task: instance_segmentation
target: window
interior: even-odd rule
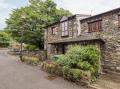
[[[96,21],[88,23],[88,26],[89,32],[95,32],[103,30],[102,29],[102,20],[97,20],[99,21]]]
[[[68,22],[66,21],[61,23],[62,31],[62,36],[68,36]]]
[[[51,27],[52,33],[53,35],[57,34],[56,29],[58,28],[56,27]]]
[[[118,15],[118,27],[120,27],[120,15]]]

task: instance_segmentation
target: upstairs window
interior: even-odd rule
[[[66,21],[61,23],[62,32],[62,36],[68,36],[68,22]]]
[[[52,33],[54,35],[58,34],[57,33],[57,27],[53,26],[55,27],[51,27]]]
[[[96,21],[88,23],[88,28],[89,32],[97,32],[102,30],[102,20],[97,20],[99,21]]]
[[[120,14],[118,17],[118,26],[120,29]]]

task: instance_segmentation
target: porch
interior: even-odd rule
[[[102,50],[102,49],[104,45],[103,46],[104,42],[100,39],[91,39],[93,40],[88,40],[74,41],[69,41],[71,40],[67,41],[60,41],[52,43],[50,43],[51,47],[51,52],[49,53],[53,55],[51,56],[56,55],[65,54],[69,48],[70,45],[77,45],[84,46],[91,45],[95,45],[101,52]]]

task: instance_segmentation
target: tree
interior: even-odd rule
[[[6,33],[2,31],[0,31],[0,47],[8,47],[10,42],[10,36]]]
[[[12,14],[10,14],[10,18],[6,20],[7,25],[7,29],[9,29],[9,33],[10,31],[12,37],[18,41],[20,41],[20,33],[22,29],[24,31],[23,42],[27,44],[34,45],[37,47],[39,47],[41,50],[43,47],[44,27],[49,24],[53,22],[58,21],[61,17],[65,15],[66,16],[71,15],[71,13],[67,10],[61,9],[63,8],[57,9],[57,7],[56,3],[55,3],[51,0],[29,0],[29,6],[22,7],[18,9],[14,9],[12,12]]]

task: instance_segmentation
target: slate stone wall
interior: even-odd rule
[[[96,43],[98,45],[101,50],[102,56],[101,62],[102,68],[102,70],[108,72],[106,71],[111,71],[120,72],[120,28],[118,26],[118,15],[120,12],[110,12],[112,13],[107,13],[102,15],[96,16],[92,18],[84,20],[81,20],[81,24],[79,29],[81,29],[81,33],[82,34],[78,35],[78,25],[79,27],[77,19],[75,18],[71,20],[69,20],[69,36],[67,37],[61,37],[61,26],[59,22],[59,24],[55,24],[56,27],[57,25],[57,30],[55,35],[51,34],[52,32],[51,27],[48,28],[48,30],[47,35],[45,41],[46,39],[46,45],[47,43],[46,49],[47,47],[47,53],[48,57],[50,57],[55,54],[56,54],[55,51],[55,45],[49,44],[49,42],[56,41],[60,39],[64,39],[67,40],[71,38],[80,38],[84,37],[89,38],[89,37],[93,38],[97,38],[98,37],[102,39],[105,43],[104,44],[99,42],[93,42]],[[102,30],[99,32],[95,32],[89,33],[88,30],[88,22],[97,21],[95,20],[99,20],[101,19],[102,21]],[[70,44],[71,43],[67,44],[70,45]]]
[[[54,45],[48,43],[50,42],[60,40],[62,39],[67,40],[69,39],[78,36],[76,35],[77,33],[77,29],[78,31],[77,27],[79,23],[77,21],[75,17],[74,19],[72,19],[68,20],[68,25],[69,35],[66,37],[62,37],[61,34],[62,36],[61,24],[59,23],[53,25],[49,27],[48,26],[47,33],[45,36],[45,43],[47,50],[47,54],[48,58],[50,58],[57,53],[53,52],[55,51],[55,47]],[[51,27],[53,26],[57,27],[56,32],[56,34],[52,34],[52,30]],[[52,51],[53,49],[54,51]]]
[[[88,26],[87,22],[90,22],[98,19],[102,19],[102,31],[98,32],[88,33],[90,34],[98,36],[100,36],[101,39],[105,41],[105,44],[102,45],[102,55],[103,57],[101,61],[102,63],[103,71],[111,71],[120,72],[120,28],[118,26],[118,16],[119,12],[115,12],[117,13],[109,13],[96,17],[92,18],[87,20],[81,21],[82,31],[82,33],[84,33],[88,31]]]

